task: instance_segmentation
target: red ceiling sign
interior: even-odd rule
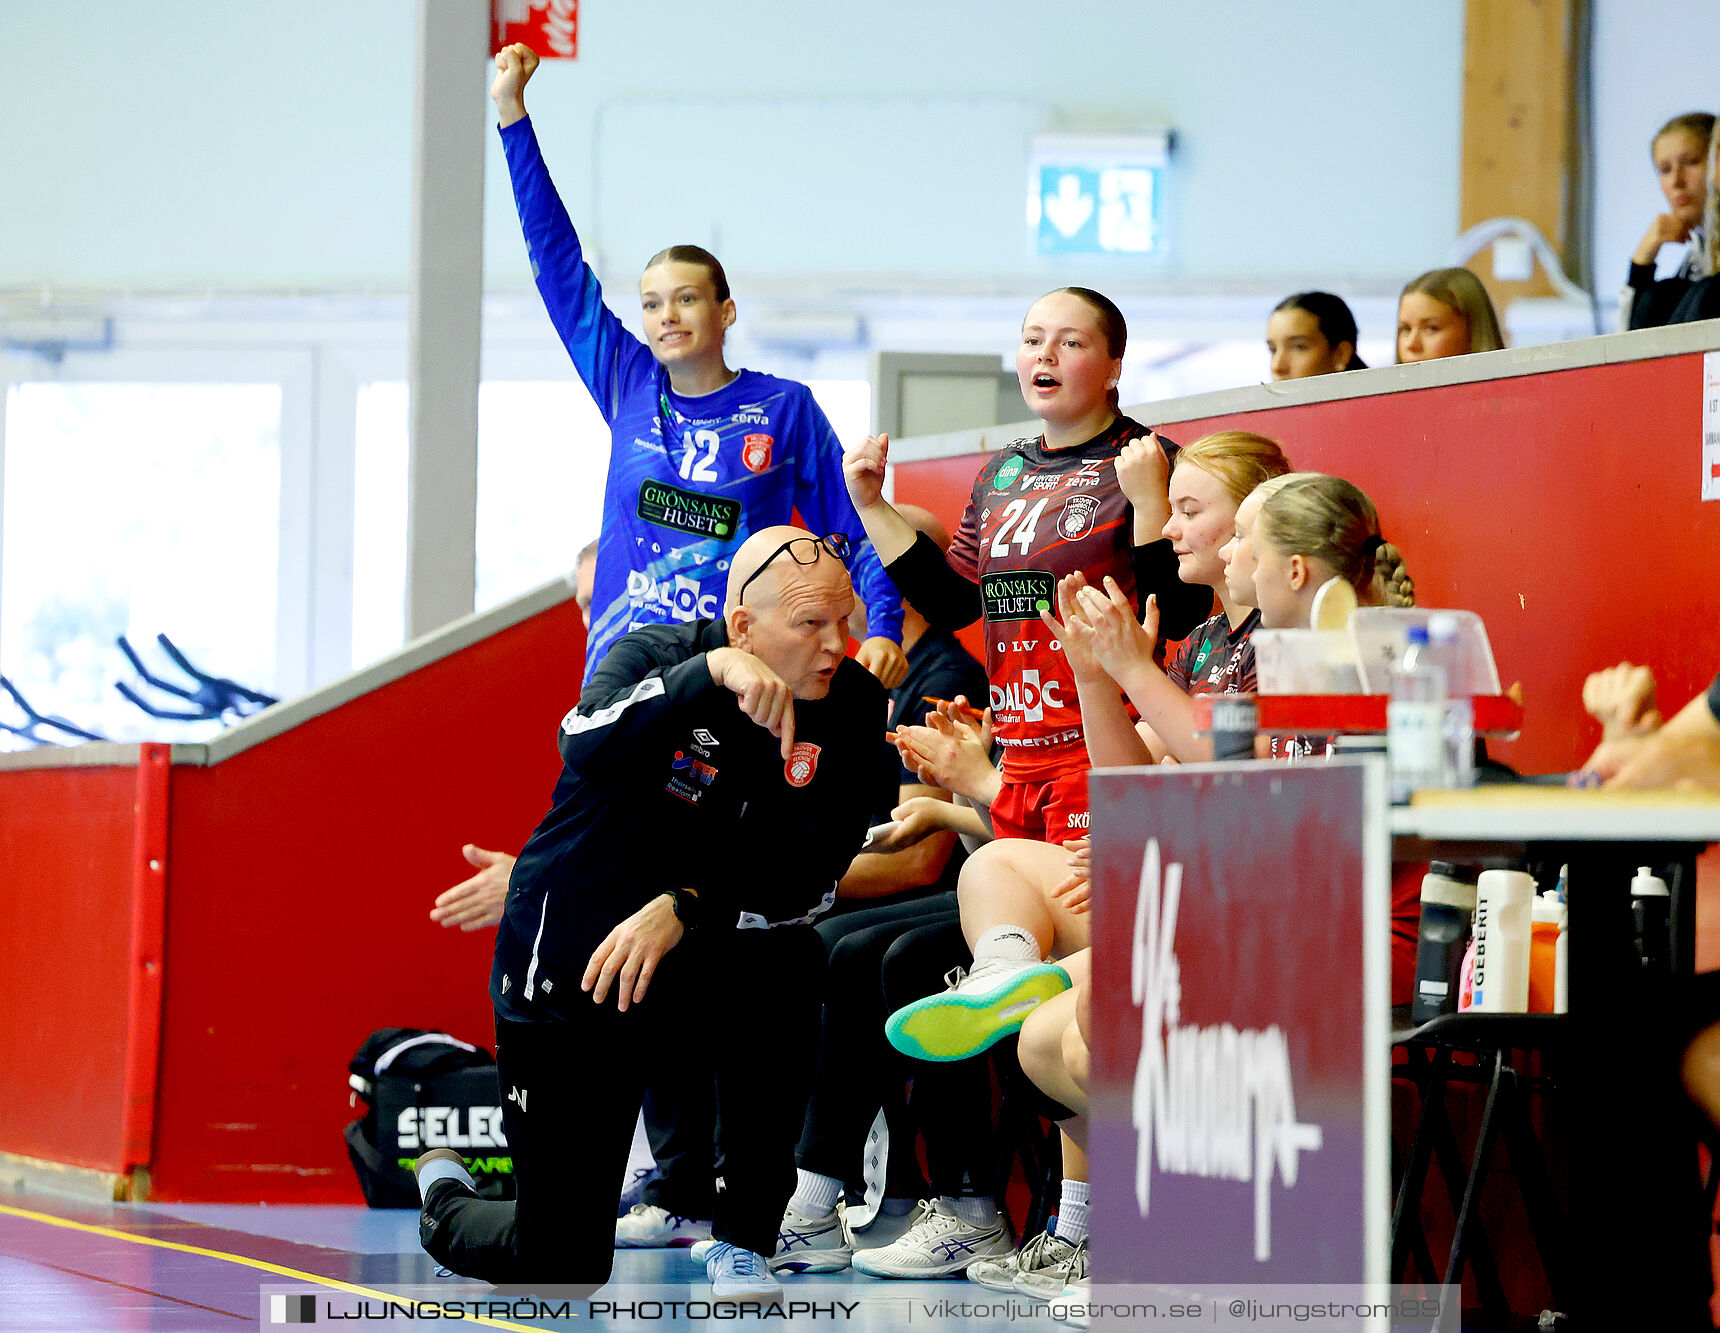
[[[491,54],[512,43],[523,43],[542,59],[573,58],[577,55],[577,24],[578,0],[493,0]]]

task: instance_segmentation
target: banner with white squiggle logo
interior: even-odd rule
[[[1362,1282],[1383,1280],[1387,1228],[1389,851],[1383,778],[1365,762],[1293,767],[1253,763],[1100,772],[1090,778],[1093,848],[1093,977],[1090,1133],[1095,1275],[1105,1282]]]

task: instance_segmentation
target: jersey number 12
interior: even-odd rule
[[[712,482],[719,481],[718,473],[713,466],[720,441],[718,433],[712,430],[685,431],[684,440],[684,452],[679,469],[679,476],[685,480]],[[700,447],[705,450],[704,456],[694,463]]]

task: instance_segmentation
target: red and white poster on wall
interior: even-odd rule
[[[512,43],[523,43],[541,58],[574,58],[577,54],[577,0],[493,0],[491,54]]]

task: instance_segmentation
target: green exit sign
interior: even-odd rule
[[[1168,130],[1123,134],[1058,134],[1035,136],[1030,145],[1028,224],[1039,254],[1151,256],[1162,248],[1162,196],[1170,142]]]

